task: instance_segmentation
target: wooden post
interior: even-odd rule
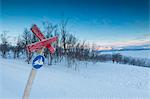
[[[30,73],[26,87],[24,91],[24,93],[22,99],[29,99],[30,94],[32,86],[36,73],[36,69],[32,68],[31,72]],[[44,48],[41,49],[41,51],[40,49],[38,53],[42,55],[44,50]]]
[[[26,87],[24,91],[24,93],[22,99],[29,99],[31,88],[36,74],[36,69],[32,68],[31,72],[30,73]]]

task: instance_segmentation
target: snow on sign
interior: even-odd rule
[[[58,38],[57,36],[50,38],[46,39],[39,29],[36,25],[33,25],[31,29],[31,30],[37,37],[37,39],[38,37],[40,41],[38,42],[27,45],[27,49],[29,53],[40,50],[40,54],[44,53],[42,52],[44,48],[48,48],[51,53],[53,54],[55,51],[55,50],[51,45],[51,43],[55,42],[55,40],[56,42]],[[44,60],[44,57],[41,55],[39,55],[33,60],[32,65],[33,67],[31,71],[28,79],[27,84],[25,88],[24,93],[22,99],[28,99],[29,97],[32,85],[34,79],[36,74],[36,69],[38,69],[43,66],[45,58]]]
[[[44,56],[40,55],[39,55],[33,60],[32,64],[33,68],[38,69],[43,66],[44,62]]]

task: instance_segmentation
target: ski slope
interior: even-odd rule
[[[88,63],[87,69],[83,62],[80,62],[78,66],[79,66],[78,70],[76,72],[73,68],[68,69],[65,65],[65,63],[61,63],[56,65],[43,67],[37,71],[36,77],[33,84],[31,92],[30,99],[150,99],[150,68],[139,67],[133,66],[116,64],[108,63],[98,63],[94,64],[92,63]],[[29,64],[29,65],[22,60],[18,60],[8,59],[8,60],[0,58],[0,99],[21,99],[23,94],[24,89],[31,69],[31,64]]]

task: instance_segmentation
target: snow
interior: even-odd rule
[[[122,55],[134,57],[142,58],[146,58],[150,59],[150,50],[135,50],[133,51],[119,51],[105,52],[100,52],[103,54],[107,54],[120,53]]]
[[[30,99],[149,99],[150,95],[150,68],[132,66],[128,65],[115,64],[109,63],[98,63],[94,64],[92,63],[88,63],[87,68],[84,62],[79,62],[78,65],[78,70],[76,71],[72,68],[68,68],[66,67],[64,62],[50,66],[45,66],[41,68],[37,71],[36,77],[33,84],[31,92]],[[0,98],[3,99],[21,99],[23,94],[24,89],[27,82],[28,77],[32,67],[30,63],[28,66],[28,64],[23,61],[25,60],[4,59],[0,58],[0,93]]]

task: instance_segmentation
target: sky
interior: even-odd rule
[[[140,44],[150,43],[150,19],[149,21],[150,13],[150,0],[1,0],[0,5],[0,20],[0,32],[4,31],[8,31],[8,35],[14,37],[19,35],[23,32],[25,28],[30,28],[32,24],[37,24],[42,31],[42,21],[48,21],[54,24],[60,24],[62,19],[68,19],[68,23],[67,30],[71,33],[75,35],[78,39],[88,41],[90,44],[94,43],[98,45],[115,46],[121,45]]]

